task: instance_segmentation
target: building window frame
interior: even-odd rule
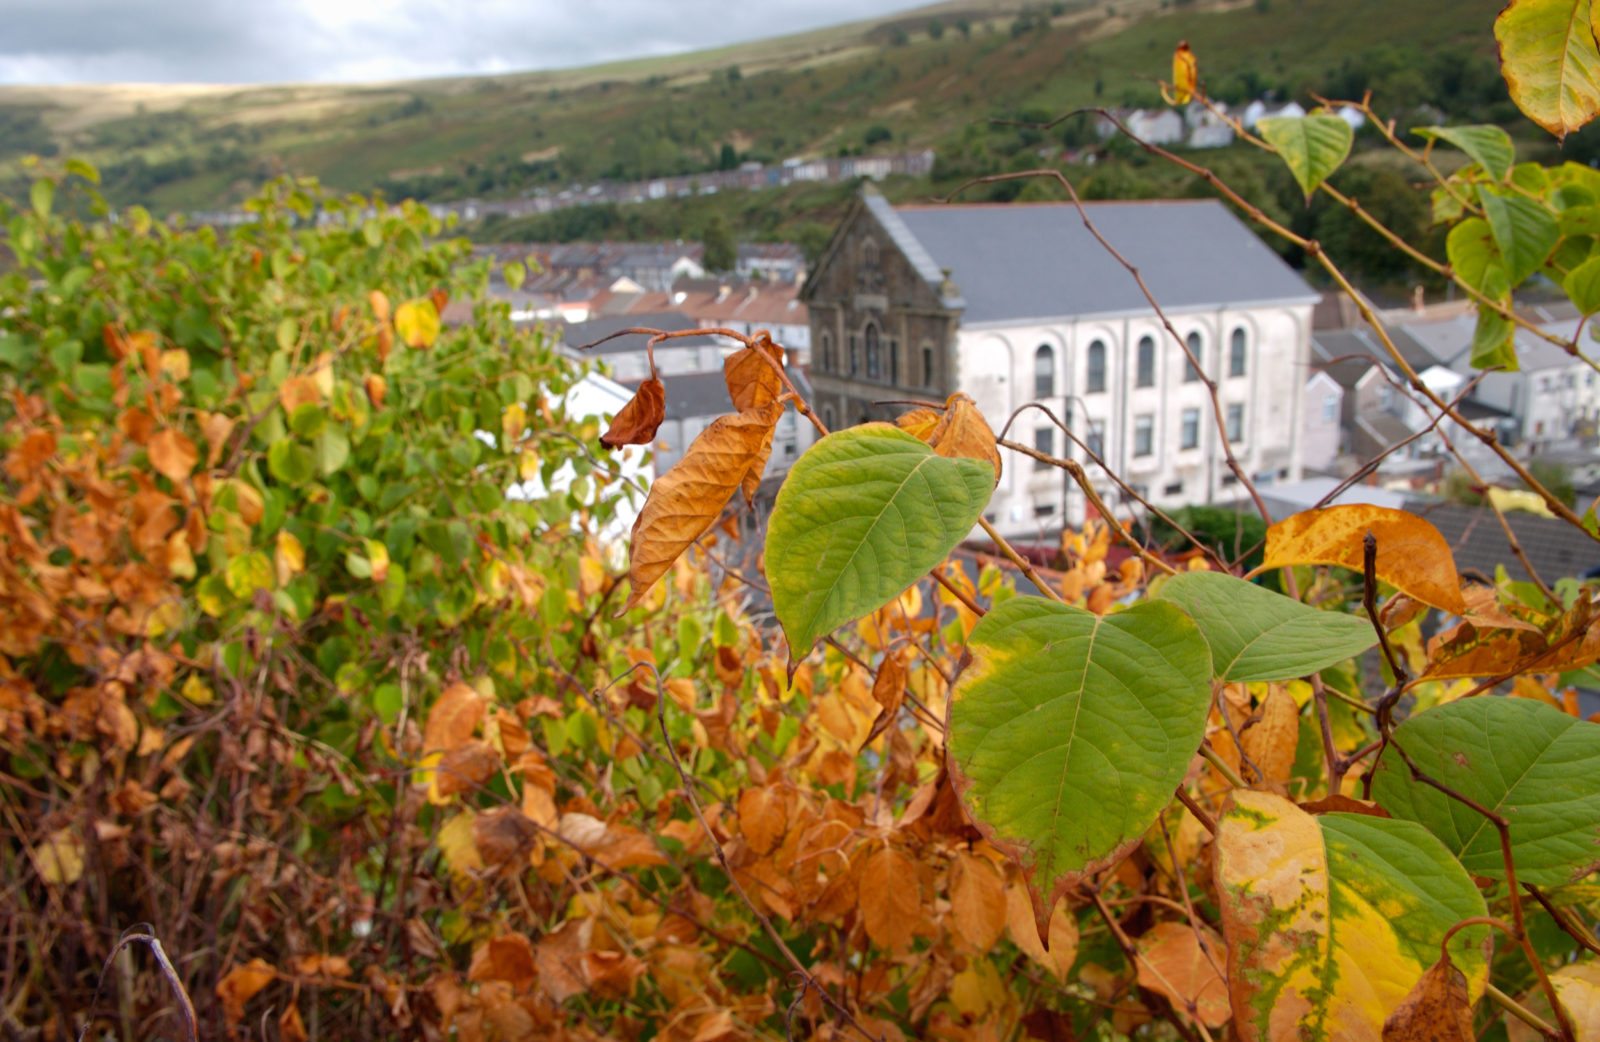
[[[865,361],[865,375],[868,380],[880,381],[882,377],[882,357],[881,336],[876,322],[868,321],[863,330]]]
[[[1242,377],[1247,375],[1248,367],[1248,335],[1243,326],[1236,326],[1230,336],[1229,363],[1229,374],[1230,378]]]
[[[1097,338],[1089,344],[1086,354],[1086,374],[1085,393],[1105,393],[1107,382],[1107,348],[1104,341]]]
[[[1143,413],[1135,416],[1132,452],[1134,458],[1148,458],[1154,456],[1155,426],[1155,418],[1153,413]]]
[[[1088,428],[1084,440],[1087,451],[1093,457],[1104,458],[1105,447],[1104,442],[1105,424],[1103,420],[1091,418],[1088,422]]]
[[[1184,359],[1184,373],[1183,382],[1192,383],[1201,381],[1202,373],[1197,363],[1203,364],[1203,352],[1204,348],[1203,339],[1198,331],[1191,331],[1184,340],[1188,349]]]
[[[1245,408],[1243,403],[1239,402],[1227,404],[1225,416],[1226,435],[1230,444],[1240,444],[1244,442],[1246,433],[1245,422]]]
[[[1047,399],[1056,397],[1056,384],[1057,376],[1056,353],[1052,344],[1040,343],[1034,354],[1034,399]]]
[[[1135,387],[1146,388],[1154,387],[1156,383],[1155,338],[1147,333],[1138,340],[1136,351],[1136,374]]]
[[[1198,407],[1185,408],[1181,414],[1180,437],[1180,450],[1192,450],[1199,448],[1200,411]]]
[[[1048,456],[1055,456],[1055,445],[1054,428],[1047,426],[1036,427],[1034,433],[1034,447],[1036,451]],[[1047,469],[1052,465],[1045,461],[1035,458],[1033,461],[1035,470],[1042,470]]]

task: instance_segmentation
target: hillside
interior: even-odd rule
[[[1200,54],[1205,81],[1217,96],[1377,89],[1379,103],[1480,109],[1504,94],[1493,68],[1493,39],[1483,30],[1500,0],[1464,0],[1445,9],[1434,0],[1087,0],[1024,8],[1013,0],[967,0],[922,8],[889,18],[692,54],[563,71],[356,86],[0,88],[0,180],[8,179],[21,155],[35,151],[81,154],[100,164],[112,199],[168,209],[206,208],[234,203],[262,178],[284,171],[317,175],[333,186],[431,198],[505,195],[600,178],[632,179],[706,170],[731,161],[936,147],[944,157],[983,148],[984,122],[992,116],[1058,112],[1075,105],[1156,102],[1152,81],[1166,74],[1172,44],[1187,37]]]

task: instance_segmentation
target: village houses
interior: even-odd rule
[[[1226,465],[1209,393],[1127,270],[1092,237],[1071,204],[893,206],[868,186],[853,204],[800,293],[810,312],[814,401],[829,428],[894,417],[903,407],[879,403],[912,398],[941,400],[958,390],[971,396],[998,431],[1047,453],[1084,459],[1044,413],[1022,407],[1038,401],[1059,417],[1113,470],[1159,506],[1238,501],[1244,493]],[[1300,479],[1302,417],[1315,293],[1221,203],[1208,201],[1094,202],[1086,210],[1110,243],[1141,271],[1155,298],[1218,386],[1224,428],[1247,474],[1260,483]],[[1061,470],[1008,450],[988,518],[1006,535],[1038,535],[1085,519],[1085,500]],[[1108,503],[1122,499],[1102,468],[1088,467]],[[1206,262],[1197,264],[1185,243],[1205,244]]]

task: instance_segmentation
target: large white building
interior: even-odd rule
[[[1041,413],[1018,410],[1032,401],[1046,404],[1105,459],[1106,465],[1159,506],[1238,501],[1245,494],[1225,464],[1219,431],[1206,389],[1127,271],[1094,240],[1070,204],[893,206],[869,188],[853,205],[801,292],[810,310],[813,384],[819,413],[830,427],[893,417],[904,407],[878,403],[909,398],[941,399],[958,390],[973,397],[997,431],[1011,421],[1009,438],[1055,454],[1084,458]],[[1257,483],[1301,478],[1301,438],[1314,292],[1239,220],[1215,200],[1088,204],[1090,217],[1115,248],[1141,272],[1156,299],[1219,386],[1225,428],[1237,458]],[[1037,535],[1083,521],[1086,502],[1061,471],[1009,450],[988,517],[1007,536]],[[1103,470],[1088,468],[1109,503],[1121,497]]]

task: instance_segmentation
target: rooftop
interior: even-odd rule
[[[923,278],[940,290],[948,268],[959,298],[946,292],[946,307],[964,307],[964,326],[1148,311],[1150,306],[1133,277],[1090,233],[1073,204],[987,204],[890,207],[879,195],[867,193],[866,205]],[[1291,268],[1218,200],[1090,202],[1084,208],[1105,239],[1140,271],[1158,303],[1167,311],[1270,303],[1315,303],[1319,297]],[[1203,256],[1182,247],[1185,243],[1201,247]]]
[[[607,315],[590,321],[565,326],[561,334],[561,343],[575,349],[631,327],[647,327],[669,332],[683,331],[699,328],[700,324],[683,313],[675,311]],[[640,351],[644,350],[648,336],[640,335],[619,336],[584,353],[602,356]],[[723,343],[719,339],[707,336],[693,336],[665,342],[658,346],[658,350]]]
[[[1434,523],[1451,546],[1459,572],[1475,571],[1492,580],[1497,565],[1504,565],[1513,579],[1525,580],[1530,577],[1514,555],[1492,509],[1412,500],[1404,508]],[[1506,518],[1538,576],[1550,584],[1563,577],[1577,577],[1600,564],[1600,544],[1566,521],[1508,510]]]

